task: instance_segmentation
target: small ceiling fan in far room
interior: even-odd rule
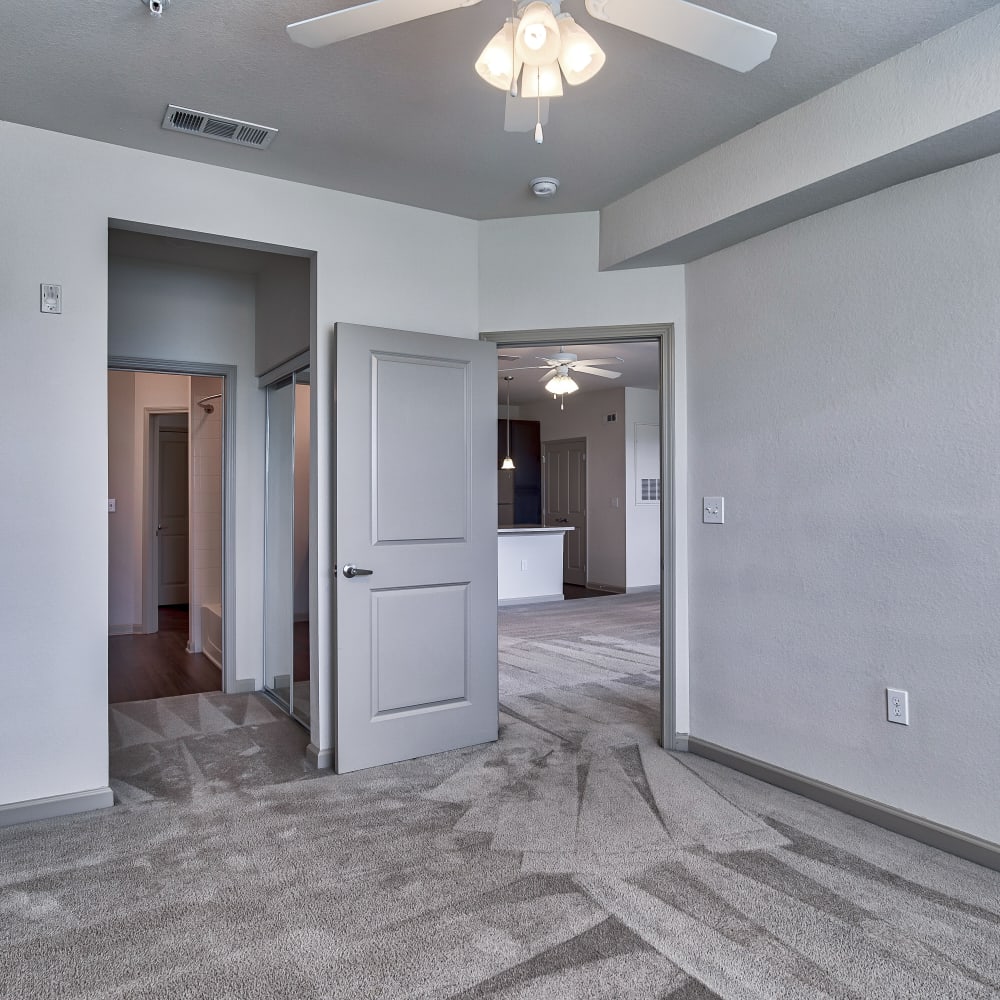
[[[515,371],[544,370],[545,374],[538,381],[546,383],[545,388],[555,396],[563,397],[578,390],[579,386],[573,378],[572,374],[591,375],[606,379],[616,379],[621,377],[622,373],[617,371],[610,371],[594,366],[620,363],[624,360],[620,357],[578,360],[578,355],[561,350],[549,358],[538,357],[544,364],[538,365],[499,369],[501,375]]]
[[[488,83],[507,92],[506,131],[531,131],[525,111],[533,110],[535,141],[542,142],[542,125],[549,98],[563,95],[562,81],[575,86],[592,78],[604,65],[605,55],[594,39],[567,13],[561,12],[561,0],[512,0],[511,15],[476,60],[475,70]],[[773,32],[684,0],[585,0],[586,9],[590,16],[741,72],[747,72],[769,58],[777,37]],[[421,18],[476,4],[482,0],[373,0],[287,25],[291,40],[308,47],[317,48]]]

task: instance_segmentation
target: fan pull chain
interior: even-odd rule
[[[516,29],[517,25],[516,10],[516,6],[517,0],[512,0],[511,4],[512,16],[511,20],[512,30],[512,61],[511,65],[512,71],[512,76],[510,90],[510,97],[517,97],[518,93],[517,80],[516,73],[514,72],[516,65]]]

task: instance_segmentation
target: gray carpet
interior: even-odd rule
[[[972,1000],[1000,997],[1000,876],[695,757],[665,754],[654,743],[657,697],[655,596],[574,602],[557,608],[502,611],[501,739],[499,743],[341,777],[311,771],[302,763],[306,733],[258,696],[197,695],[112,707],[112,782],[120,804],[111,811],[0,830],[0,997],[17,998],[277,1000],[281,998],[493,998],[507,1000],[761,1000],[765,998],[950,998]]]

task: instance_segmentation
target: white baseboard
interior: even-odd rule
[[[108,625],[108,636],[116,636],[140,634],[144,634],[143,626],[141,624],[118,624]]]
[[[114,806],[114,796],[110,787],[106,786],[100,788],[0,805],[0,827],[31,822],[106,808]]]
[[[655,593],[659,592],[661,589],[660,585],[643,585],[645,586],[627,587],[625,592],[628,594]]]
[[[768,783],[785,789],[876,825],[991,869],[1000,870],[1000,845],[979,838],[842,789],[695,737],[689,737],[688,752],[709,759]]]
[[[324,770],[333,768],[333,749],[319,749],[311,742],[307,745],[306,752],[307,759],[317,770]]]

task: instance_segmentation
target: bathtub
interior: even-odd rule
[[[222,621],[222,604],[206,604],[201,606],[202,646],[203,653],[221,670],[223,657]]]

